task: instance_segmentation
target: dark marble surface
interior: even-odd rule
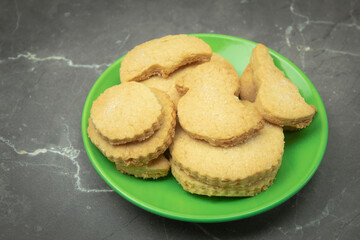
[[[350,239],[358,239],[360,235],[360,150],[359,146],[360,98],[360,1],[190,1],[17,1],[1,0],[0,8],[0,239]],[[329,137],[327,150],[318,171],[301,191],[283,204],[265,213],[250,218],[227,223],[206,224],[182,222],[164,218],[145,211],[133,205],[111,190],[95,171],[85,152],[80,131],[82,108],[90,88],[105,69],[134,46],[148,40],[170,34],[198,32],[227,34],[263,43],[291,60],[304,71],[316,87],[323,99],[327,111],[329,123]]]

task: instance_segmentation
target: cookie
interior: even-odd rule
[[[145,165],[141,166],[131,166],[133,165],[128,166],[122,162],[120,161],[116,161],[116,168],[123,173],[131,175],[133,175],[138,178],[145,178],[143,179],[151,178],[155,179],[161,177],[167,176],[170,168],[170,162],[165,158],[163,154],[160,155],[160,156],[155,159],[151,160],[150,162]]]
[[[212,196],[240,197],[246,197],[253,196],[261,192],[266,190],[273,182],[275,176],[271,176],[264,179],[262,179],[257,182],[244,186],[234,185],[236,186],[221,186],[208,184],[201,181],[191,176],[186,174],[181,168],[173,164],[171,168],[172,174],[175,178],[181,185],[184,190],[194,194]]]
[[[216,61],[225,62],[223,63],[230,65],[228,66],[233,67],[231,63],[224,57],[221,55],[217,53],[213,52],[211,59],[211,61]]]
[[[163,122],[160,127],[152,136],[141,142],[132,142],[116,146],[111,144],[98,134],[90,118],[89,120],[88,135],[95,146],[109,159],[115,162],[119,161],[124,162],[125,166],[134,165],[139,166],[144,165],[156,158],[166,150],[172,141],[175,133],[176,115],[173,103],[172,103],[167,94],[155,89],[152,89],[162,106],[163,112]]]
[[[255,104],[260,114],[268,121],[289,130],[303,129],[310,124],[316,112],[316,108],[313,106],[306,103],[304,99],[300,94],[297,86],[285,77],[284,73],[275,66],[273,61],[266,46],[258,44],[253,50],[250,60],[249,66],[253,71],[253,82],[256,89],[256,97]]]
[[[176,89],[175,85],[176,79],[176,77],[171,77],[174,75],[179,75],[176,73],[180,70],[177,70],[167,78],[166,79],[161,77],[162,76],[155,76],[149,78],[149,79],[139,82],[151,88],[154,88],[160,90],[164,92],[169,96],[175,107],[177,107],[178,102],[180,98],[180,95]]]
[[[240,89],[239,93],[241,100],[248,100],[246,101],[254,102],[256,98],[257,92],[257,90],[254,82],[253,81],[253,71],[249,64],[245,69],[240,78]]]
[[[170,74],[166,79],[160,76],[153,76],[141,82],[147,86],[153,88],[160,90],[168,94],[170,98],[173,102],[176,108],[180,97],[186,92],[178,91],[176,87],[176,83],[180,85],[184,77],[190,73],[197,66],[203,62],[195,62],[197,63],[188,64],[179,68],[174,72]],[[217,53],[213,53],[210,61],[220,61],[225,62],[232,67],[230,63],[223,57]]]
[[[172,164],[177,166],[183,170],[186,174],[204,183],[221,187],[241,186],[241,187],[253,184],[264,179],[268,179],[275,176],[281,164],[284,148],[284,136],[282,128],[265,122],[264,128],[253,137],[246,142],[229,148],[216,147],[212,146],[206,142],[195,139],[191,137],[183,130],[178,126],[176,130],[176,135],[170,147],[170,151]]]
[[[179,122],[183,129],[193,138],[204,140],[214,146],[229,147],[236,145],[247,140],[263,127],[263,123],[261,115],[252,107],[242,102],[236,96],[239,90],[239,78],[234,68],[230,65],[226,63],[218,61],[211,61],[199,65],[184,77],[182,81],[177,82],[177,89],[187,93],[179,100],[178,107],[178,114]]]
[[[131,82],[114,86],[107,89],[94,101],[90,113],[92,122],[95,128],[100,135],[111,144],[116,145],[136,141],[142,141],[150,137],[154,132],[160,128],[163,119],[162,112],[162,106],[153,92],[147,87],[139,83]]]
[[[180,67],[187,64],[195,62],[208,61],[210,60],[212,53],[211,47],[202,40],[194,36],[180,35],[170,35],[157,39],[151,40],[137,46],[133,49],[129,51],[122,61],[120,69],[120,78],[121,82],[140,81],[147,79],[152,76],[160,74],[163,78],[167,78],[170,74]]]
[[[176,86],[177,90],[183,95],[190,89],[195,89],[198,87],[208,86],[214,88],[225,90],[230,93],[237,96],[239,94],[240,80],[238,75],[236,71],[232,65],[225,58],[218,54],[214,53],[211,61],[197,65],[197,66],[182,77],[177,79]]]

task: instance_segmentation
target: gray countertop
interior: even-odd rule
[[[360,235],[360,161],[359,132],[360,114],[360,1],[247,1],[74,1],[15,1],[5,0],[0,3],[0,239],[357,239]],[[314,176],[303,189],[280,206],[256,216],[232,222],[207,224],[182,222],[161,217],[148,212],[132,204],[113,191],[101,178],[94,169],[84,149],[81,133],[81,116],[84,103],[91,88],[103,71],[112,63],[136,45],[151,39],[178,33],[216,33],[236,36],[265,44],[294,62],[311,80],[323,99],[327,112],[329,124],[329,136],[327,149],[322,162]]]

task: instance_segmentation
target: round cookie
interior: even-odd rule
[[[122,162],[120,161],[116,161],[116,168],[123,173],[131,175],[133,175],[138,178],[145,178],[143,179],[151,178],[155,179],[161,177],[168,175],[168,174],[170,167],[170,162],[165,158],[163,154],[160,155],[160,156],[155,159],[151,160],[150,162],[145,165],[139,166],[131,166],[133,165],[128,166]]]
[[[277,172],[281,164],[284,147],[284,136],[282,128],[265,122],[264,128],[257,133],[258,134],[247,141],[247,142],[228,148],[215,147],[203,141],[197,140],[191,137],[183,130],[179,126],[176,130],[176,135],[170,148],[170,152],[172,159],[172,163],[178,166],[187,174],[205,183],[213,185],[227,187],[236,185],[245,186],[267,178]]]
[[[240,197],[253,196],[267,189],[273,182],[275,176],[271,176],[260,180],[252,184],[244,186],[239,185],[229,186],[220,186],[208,184],[201,181],[193,177],[186,174],[180,167],[173,163],[171,167],[172,174],[179,183],[180,183],[184,190],[194,194],[212,196]]]
[[[140,142],[132,142],[116,146],[111,144],[99,135],[96,131],[91,119],[89,119],[88,134],[89,137],[93,143],[106,157],[112,161],[122,161],[127,166],[132,165],[141,166],[156,158],[166,150],[171,143],[175,134],[176,114],[173,103],[172,103],[167,94],[155,89],[152,89],[161,104],[163,108],[163,122],[159,130],[158,130],[149,138]]]
[[[100,135],[111,144],[116,145],[136,141],[142,141],[153,135],[155,131],[159,129],[162,121],[162,107],[154,93],[147,87],[139,83],[133,82],[132,83],[120,84],[106,89],[93,103],[90,114],[92,122],[95,128]]]

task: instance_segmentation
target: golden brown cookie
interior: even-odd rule
[[[237,96],[239,93],[240,82],[239,77],[236,71],[232,65],[226,59],[221,56],[217,54],[213,54],[211,61],[204,63],[198,65],[181,78],[178,78],[176,85],[177,90],[183,95],[190,89],[194,89],[206,86],[227,91],[229,93]]]
[[[226,64],[230,65],[232,68],[232,65],[226,58],[221,55],[217,53],[213,52],[211,59],[211,61],[217,61],[224,62]]]
[[[185,76],[189,74],[194,68],[200,64],[202,64],[202,62],[195,62],[197,63],[188,64],[184,66],[181,67],[174,72],[170,74],[167,78],[164,78],[160,76],[153,76],[141,82],[142,83],[149,87],[157,89],[163,91],[168,94],[170,98],[173,102],[175,106],[176,107],[181,96],[179,91],[177,91],[176,84],[176,83],[180,84]],[[217,53],[213,53],[212,58],[211,56],[211,61],[220,61],[225,62],[232,68],[231,64],[223,57]]]
[[[180,35],[170,35],[157,39],[151,40],[137,46],[133,49],[129,51],[122,61],[120,69],[120,78],[121,82],[138,81],[144,80],[152,76],[161,74],[162,78],[167,78],[170,74],[180,67],[187,64],[195,62],[208,61],[210,60],[212,53],[211,47],[202,40],[194,36]]]
[[[236,145],[247,140],[263,127],[262,116],[258,113],[256,109],[245,104],[236,97],[239,91],[239,78],[235,70],[229,62],[219,61],[212,61],[201,64],[195,67],[190,73],[183,77],[181,81],[177,81],[177,90],[186,94],[179,100],[178,107],[178,116],[180,124],[185,131],[194,138],[204,140],[214,146],[229,147]]]
[[[168,174],[170,167],[170,162],[165,158],[163,154],[160,155],[160,156],[155,159],[152,160],[148,163],[146,165],[138,166],[127,165],[120,161],[116,161],[115,163],[118,170],[126,174],[133,175],[138,178],[145,178],[143,179],[151,178],[155,179],[161,177],[168,175]]]
[[[240,78],[240,96],[241,100],[246,100],[252,102],[254,102],[256,98],[257,90],[254,82],[253,81],[253,71],[249,64],[245,69]]]
[[[91,119],[89,119],[88,135],[93,143],[106,157],[112,161],[123,161],[126,166],[132,165],[141,166],[156,158],[166,150],[172,141],[175,133],[176,115],[173,103],[172,103],[167,94],[155,89],[152,89],[162,106],[163,112],[163,122],[159,130],[158,130],[149,138],[140,142],[132,142],[115,146],[111,144],[99,135],[96,131]]]
[[[246,106],[236,97],[230,94],[221,94],[221,91],[216,89],[205,88],[200,91],[189,91],[185,96],[180,99],[178,106],[178,116],[180,124],[187,133],[194,138],[204,140],[214,146],[229,147],[236,145],[245,141],[253,136],[257,131],[263,127],[263,123],[262,118],[255,108]]]
[[[163,116],[162,115],[162,107],[159,101],[153,92],[147,87],[139,83],[133,82],[132,83],[120,84],[107,89],[94,101],[90,112],[91,118],[95,128],[100,135],[111,144],[116,145],[136,141],[141,141],[150,137],[154,132],[160,128]]]
[[[283,75],[285,74],[275,66],[273,61],[266,46],[258,44],[253,50],[249,65],[253,72],[253,82],[257,92],[256,97],[255,104],[259,112],[267,121],[288,129],[294,130],[303,128],[307,126],[311,123],[312,119],[316,112],[316,108],[314,106],[307,104],[299,92],[298,87]]]
[[[176,89],[175,85],[176,79],[175,75],[176,76],[179,70],[178,70],[173,73],[167,78],[166,79],[161,77],[162,76],[155,76],[149,78],[149,79],[139,82],[151,88],[154,88],[162,91],[169,95],[169,96],[176,108],[180,97],[180,95]]]
[[[178,126],[176,130],[176,135],[170,148],[171,162],[181,168],[187,174],[204,183],[221,187],[240,186],[246,186],[271,177],[275,176],[281,164],[284,148],[284,136],[282,128],[265,122],[264,128],[258,132],[258,134],[244,143],[228,148],[215,147],[203,141],[197,140],[191,137],[183,130]]]
[[[194,194],[212,196],[240,197],[253,196],[261,192],[266,190],[272,184],[276,174],[272,176],[267,177],[249,185],[243,186],[239,185],[229,186],[221,186],[208,184],[201,181],[191,176],[186,174],[178,165],[172,164],[171,170],[174,177],[180,183],[184,190]]]

